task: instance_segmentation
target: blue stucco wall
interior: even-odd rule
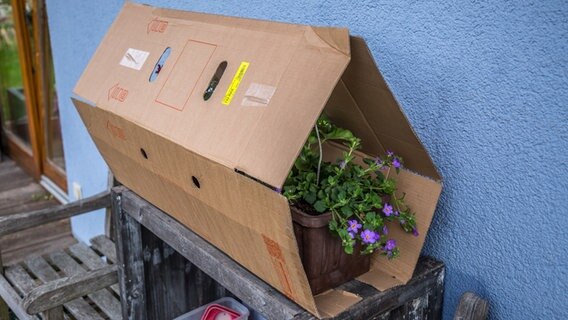
[[[71,201],[75,200],[72,188],[73,181],[79,183],[82,188],[83,197],[87,197],[107,189],[108,181],[108,168],[96,148],[73,105],[70,99],[74,87],[91,57],[122,4],[121,1],[73,1],[47,0],[47,10],[55,71],[56,86],[59,97],[60,111],[69,195]],[[72,229],[76,237],[87,243],[89,239],[104,232],[105,210],[101,210],[76,217],[71,219]]]
[[[448,265],[444,310],[445,319],[451,319],[460,294],[473,289],[491,302],[491,319],[568,319],[568,222],[566,205],[568,194],[568,6],[565,1],[494,1],[490,4],[478,1],[447,2],[395,1],[310,1],[241,0],[219,1],[147,0],[151,5],[222,14],[307,24],[343,26],[366,39],[385,77],[444,177],[445,186],[424,252],[442,260]],[[80,181],[89,193],[106,186],[105,167],[67,97],[105,31],[122,5],[122,1],[47,0],[58,87],[61,97],[65,147],[69,181]],[[73,227],[89,227],[89,222],[80,221]]]

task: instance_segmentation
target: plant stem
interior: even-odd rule
[[[323,156],[322,151],[322,144],[319,133],[317,122],[316,123],[315,127],[316,135],[318,140],[319,152],[319,158],[317,171],[317,175],[316,184],[319,185],[319,181],[320,175],[321,165]]]

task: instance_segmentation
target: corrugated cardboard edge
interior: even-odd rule
[[[319,317],[327,318],[331,318],[339,314],[357,303],[363,299],[360,296],[343,290],[332,289],[318,295],[315,298],[316,303],[321,313]]]
[[[430,155],[416,134],[402,108],[383,77],[364,39],[354,36],[350,37],[352,59],[341,79],[344,87],[352,101],[350,108],[355,109],[352,113],[360,112],[368,126],[361,126],[361,128],[354,128],[361,136],[368,136],[373,135],[379,143],[375,142],[372,151],[377,150],[383,152],[389,149],[400,155],[405,159],[407,167],[413,171],[441,182],[442,178]],[[332,118],[337,124],[342,124],[344,120],[337,118]],[[390,127],[390,131],[384,130]]]

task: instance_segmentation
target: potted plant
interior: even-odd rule
[[[404,194],[401,198],[395,195],[396,181],[387,176],[393,169],[397,174],[404,161],[389,150],[384,157],[356,159],[355,151],[359,149],[361,141],[348,130],[336,126],[327,119],[323,117],[318,120],[301,151],[283,187],[283,194],[290,202],[295,232],[303,264],[313,293],[317,294],[337,286],[368,271],[370,267],[370,256],[374,251],[391,259],[400,255],[394,239],[390,238],[387,223],[398,223],[404,231],[418,235],[414,215],[404,202]],[[323,161],[322,144],[333,141],[343,144],[346,148],[341,158],[333,162]]]

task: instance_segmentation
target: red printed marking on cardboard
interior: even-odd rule
[[[168,21],[164,20],[161,20],[157,18],[155,18],[149,22],[147,26],[147,34],[151,33],[149,32],[164,33],[166,30],[168,25]]]
[[[116,100],[120,102],[124,102],[126,99],[128,95],[128,90],[122,87],[121,88],[119,83],[117,83],[109,89],[107,99],[109,101],[112,99]]]
[[[272,258],[272,261],[274,269],[277,273],[285,294],[290,299],[294,300],[294,296],[293,292],[287,271],[286,267],[286,263],[280,247],[278,243],[263,234],[262,236],[267,250]]]
[[[126,136],[123,129],[120,127],[110,122],[110,120],[109,119],[106,126],[108,131],[115,137],[122,140],[126,140]]]

